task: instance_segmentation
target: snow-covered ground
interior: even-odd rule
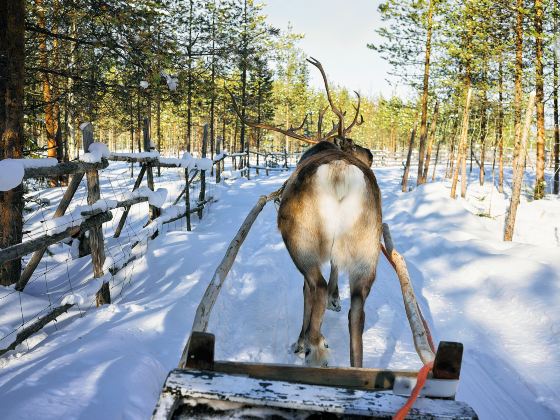
[[[450,200],[448,183],[429,184],[408,193],[400,193],[400,168],[380,168],[375,171],[383,196],[384,221],[390,225],[397,249],[405,256],[419,301],[436,340],[462,341],[466,347],[458,398],[473,406],[482,419],[560,419],[560,199],[550,196],[539,202],[521,201],[514,243],[502,243],[503,220],[508,198],[491,187],[491,177],[486,187],[477,187],[477,174],[473,172],[467,199]],[[191,328],[195,309],[231,238],[258,197],[280,187],[287,174],[246,180],[227,181],[224,185],[211,187],[218,200],[189,233],[179,225],[159,235],[126,272],[126,287],[110,306],[89,309],[83,318],[76,309],[25,346],[0,358],[0,410],[2,418],[110,418],[149,419],[167,372],[176,366]],[[289,346],[297,337],[301,324],[303,302],[301,278],[290,259],[276,227],[276,208],[269,203],[260,215],[240,251],[212,314],[209,331],[216,334],[216,357],[221,359],[302,364],[301,360],[289,352]],[[364,366],[419,369],[396,275],[386,261],[381,259],[375,284],[366,305],[366,323],[364,337]],[[342,313],[326,312],[323,330],[331,350],[331,366],[349,366],[347,319],[349,304],[347,277],[341,277]],[[24,305],[44,305],[44,282],[37,281],[24,296]],[[69,275],[85,279],[91,270],[88,257],[72,263]],[[0,302],[0,321],[17,322],[20,307]],[[161,182],[156,184],[168,188],[173,199],[179,191],[171,179]],[[68,275],[65,271],[49,290],[57,290]],[[141,223],[141,212],[133,214],[133,223]],[[18,313],[6,315],[6,308],[17,308]],[[5,299],[19,299],[18,293]]]

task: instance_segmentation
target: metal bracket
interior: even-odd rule
[[[214,356],[215,336],[212,334],[203,332],[193,331],[187,344],[187,352],[185,360],[181,360],[181,368],[191,368],[203,370],[214,370]]]
[[[458,342],[441,341],[438,346],[433,368],[433,378],[438,379],[459,379],[461,370],[463,350],[463,344]]]

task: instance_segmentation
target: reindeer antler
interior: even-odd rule
[[[243,124],[256,128],[266,129],[280,133],[292,138],[312,144],[316,144],[320,141],[296,132],[302,129],[305,124],[308,115],[306,114],[304,119],[300,126],[294,128],[293,126],[286,130],[272,125],[251,121],[243,117],[239,109],[235,98],[231,91],[226,88],[226,90],[229,94],[231,96],[234,109]]]
[[[319,112],[317,124],[317,139],[320,139],[322,135],[322,125],[324,116],[329,107],[327,106]]]
[[[346,128],[343,131],[344,136],[351,131],[354,126],[359,126],[363,124],[364,120],[363,116],[360,113],[361,98],[358,92],[354,91],[358,99],[358,101],[357,106],[353,105],[356,112],[353,120],[351,124]],[[360,116],[360,120],[358,123],[358,114]]]
[[[332,110],[337,116],[339,120],[338,127],[338,135],[342,137],[344,136],[344,113],[340,109],[336,107],[331,96],[327,78],[324,70],[321,63],[313,57],[307,59],[308,62],[318,68],[321,73],[324,83],[327,95],[328,101]]]
[[[354,92],[359,100],[354,108],[356,112],[352,122],[346,129],[344,126],[344,118],[347,112],[342,112],[339,108],[335,106],[330,90],[326,74],[320,62],[311,56],[307,61],[319,69],[323,79],[329,105],[319,112],[317,124],[317,133],[314,138],[297,132],[303,128],[307,120],[307,113],[302,123],[297,127],[290,126],[290,128],[286,129],[268,124],[259,122],[251,121],[244,117],[240,111],[235,98],[233,94],[226,88],[226,90],[231,97],[234,109],[243,124],[253,127],[274,131],[295,139],[311,144],[315,144],[323,140],[327,140],[337,136],[344,138],[346,134],[350,132],[354,126],[360,126],[364,121],[363,117],[360,113],[361,98],[358,92]],[[338,119],[338,124],[333,122],[333,127],[326,135],[322,134],[324,116],[329,108],[329,106]]]

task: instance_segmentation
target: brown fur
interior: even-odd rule
[[[286,184],[278,213],[278,226],[289,253],[297,268],[304,275],[304,319],[299,339],[295,347],[296,351],[306,350],[306,360],[313,365],[325,365],[327,353],[320,330],[325,309],[328,303],[331,309],[339,310],[337,277],[338,271],[337,263],[341,263],[350,274],[351,300],[351,309],[349,313],[349,326],[351,338],[351,366],[362,366],[362,336],[364,319],[363,305],[375,278],[381,232],[381,195],[374,175],[369,167],[368,150],[347,141],[345,145],[347,151],[324,147],[302,159]],[[355,175],[355,167],[363,174],[365,188],[356,209],[356,219],[348,229],[331,237],[326,236],[327,228],[323,223],[320,213],[326,211],[320,208],[324,185],[320,183],[327,182],[336,191],[337,185],[344,187],[347,177]],[[320,271],[321,264],[337,253],[339,261],[331,261],[331,273],[328,286]],[[324,165],[328,165],[328,180],[318,178],[317,171]],[[342,215],[332,214],[333,219]]]

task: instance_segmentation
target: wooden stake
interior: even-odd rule
[[[149,119],[144,117],[143,124],[143,144],[144,152],[151,152],[149,125]],[[149,189],[153,191],[155,190],[152,163],[145,163],[146,168],[147,178],[147,184]],[[150,205],[149,208],[149,221],[152,221],[160,215],[161,211],[160,209],[154,206]],[[157,236],[157,231],[154,235],[154,237]]]
[[[67,304],[59,307],[55,308],[49,313],[21,331],[21,332],[17,334],[16,339],[12,344],[6,348],[0,350],[0,356],[7,352],[16,348],[20,344],[32,335],[39,331],[46,325],[50,322],[56,319],[57,317],[66,312],[74,305],[72,304]]]
[[[117,227],[114,234],[114,238],[118,238],[120,235],[124,226],[131,207],[126,207],[120,219]],[[132,191],[134,191],[138,189],[141,183],[143,178],[146,171],[146,166],[142,165],[140,172],[136,180]]]
[[[96,278],[103,276],[103,266],[105,259],[105,255],[103,231],[101,225],[98,225],[91,228],[89,232],[89,241],[91,249],[91,253],[93,266],[94,276]],[[100,199],[99,175],[97,170],[86,171],[86,174],[88,193],[87,201],[88,205],[92,205]],[[93,127],[91,123],[87,123],[82,128],[82,135],[84,152],[88,152],[90,146],[93,142]]]
[[[408,271],[405,260],[394,248],[388,225],[383,222],[383,235],[385,246],[381,246],[382,251],[395,270],[400,282],[404,305],[411,329],[416,350],[423,363],[426,364],[433,361],[435,357],[433,345],[430,341],[430,336],[427,331],[426,326],[417,302]]]
[[[109,284],[108,282],[103,282],[102,286],[101,287],[96,294],[96,307],[102,306],[102,305],[111,303],[111,298]]]
[[[187,231],[191,231],[191,222],[190,201],[190,184],[191,180],[189,180],[189,174],[188,169],[185,169],[185,178],[186,182],[185,193],[185,201],[186,213]],[[193,180],[196,173],[196,171],[194,176],[193,174]]]

